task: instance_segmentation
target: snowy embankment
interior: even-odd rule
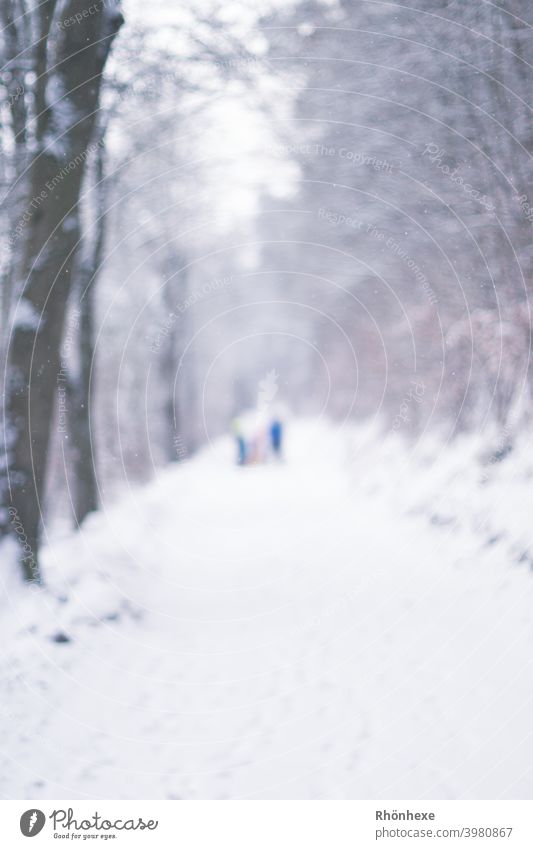
[[[443,449],[428,442],[410,453],[397,437],[379,438],[374,430],[338,431],[324,425],[296,424],[291,427],[286,464],[240,469],[231,465],[231,445],[223,441],[192,461],[163,472],[151,485],[135,490],[115,508],[89,518],[80,533],[52,540],[42,556],[48,588],[34,593],[20,586],[5,546],[2,550],[0,729],[1,743],[0,794],[13,798],[291,798],[530,797],[533,791],[533,734],[531,726],[533,631],[529,517],[531,467],[525,445],[499,464],[481,466],[482,441],[466,440]]]
[[[524,435],[517,439],[513,450],[506,453],[500,450],[504,447],[499,436],[466,435],[446,444],[430,436],[408,447],[398,435],[390,434],[384,440],[379,438],[374,428],[360,428],[347,438],[351,449],[351,467],[354,478],[367,493],[385,497],[398,513],[424,516],[433,524],[464,535],[483,546],[498,546],[498,555],[512,562],[525,563],[533,568],[533,527],[530,510],[533,506],[533,458],[530,441]],[[498,450],[506,455],[501,460],[497,458]]]

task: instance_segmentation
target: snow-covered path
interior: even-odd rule
[[[303,431],[285,465],[237,470],[216,450],[161,475],[154,484],[133,493],[117,508],[89,519],[82,532],[54,543],[44,557],[52,589],[27,599],[8,582],[3,590],[0,794],[11,798],[371,798],[530,797],[533,791],[533,741],[531,667],[533,653],[532,581],[530,572],[513,568],[492,548],[480,553],[478,541],[395,511],[385,499],[362,492],[346,461],[341,440],[328,442]],[[54,642],[57,633],[68,635],[70,642]]]

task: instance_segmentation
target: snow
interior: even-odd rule
[[[530,798],[533,791],[530,670],[533,656],[532,577],[528,560],[519,556],[529,542],[527,486],[531,469],[525,444],[496,466],[480,466],[481,438],[461,440],[447,447],[428,441],[409,448],[396,433],[381,438],[374,428],[340,429],[319,422],[291,424],[286,463],[252,468],[233,467],[231,442],[221,440],[194,459],[166,470],[149,486],[135,489],[117,506],[89,517],[79,533],[52,538],[43,556],[48,588],[34,592],[21,588],[12,567],[2,568],[1,613],[2,658],[0,728],[2,742],[0,794],[15,798]],[[0,557],[14,559],[4,545]]]
[[[25,330],[37,330],[42,319],[41,317],[31,302],[25,298],[20,298],[17,304],[14,318],[11,327],[19,327]]]
[[[51,75],[48,79],[46,89],[46,96],[51,112],[50,127],[43,140],[43,145],[49,155],[54,156],[59,159],[65,155],[67,150],[64,136],[82,117],[77,111],[69,94],[65,89],[63,79],[56,75]]]

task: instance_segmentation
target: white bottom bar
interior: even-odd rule
[[[316,849],[357,849],[374,845],[380,847],[469,847],[533,847],[533,803],[526,801],[443,801],[436,802],[394,801],[128,801],[121,800],[69,801],[0,801],[0,842],[4,847],[28,846],[28,839],[35,836],[35,846],[87,845],[110,846],[169,846],[199,849],[273,849],[278,847]]]

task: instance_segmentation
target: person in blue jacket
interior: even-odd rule
[[[272,451],[275,458],[280,459],[282,455],[283,431],[283,425],[281,421],[277,416],[271,421],[270,428],[270,438]]]

